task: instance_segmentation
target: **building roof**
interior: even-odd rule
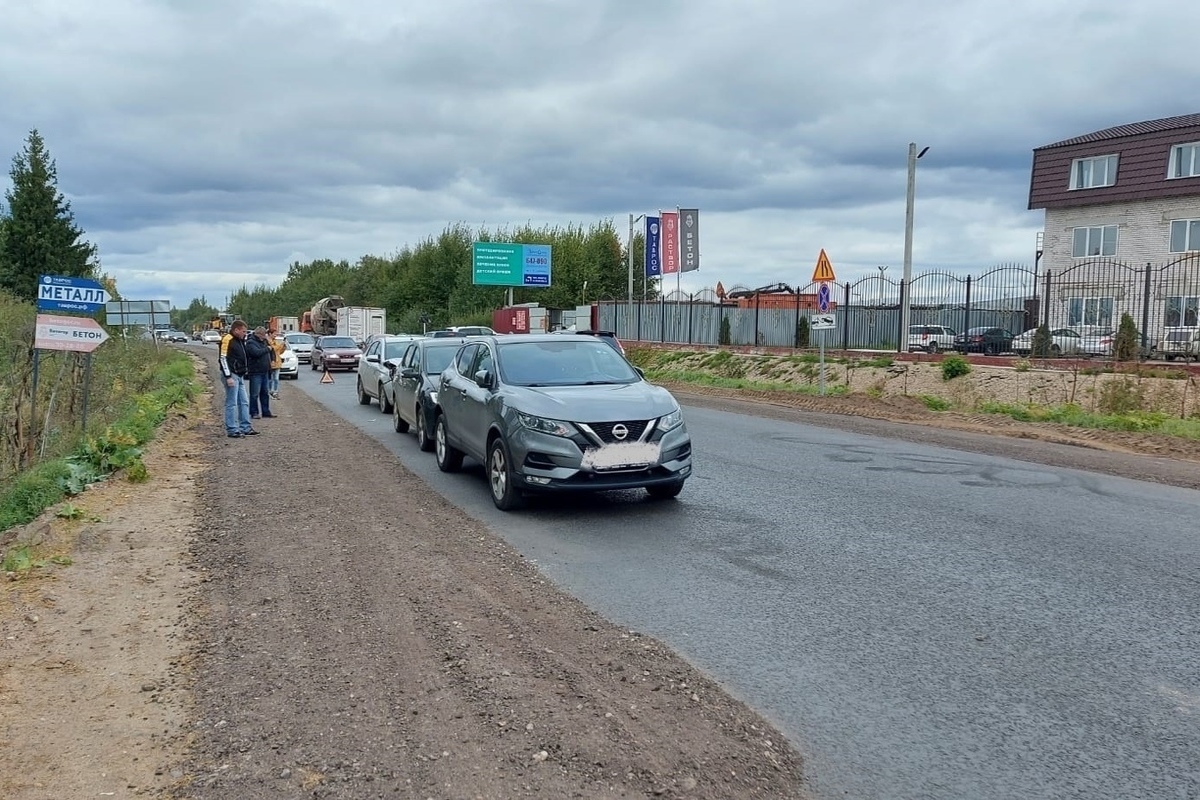
[[[1168,131],[1200,125],[1200,112],[1186,115],[1165,118],[1121,125],[1104,129],[1036,148],[1034,150],[1042,150],[1088,143],[1112,140],[1130,136]]]

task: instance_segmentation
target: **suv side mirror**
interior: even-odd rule
[[[476,372],[474,376],[475,383],[483,388],[491,388],[492,380],[492,373],[488,370],[484,369]]]

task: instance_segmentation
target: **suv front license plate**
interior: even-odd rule
[[[600,471],[627,468],[644,467],[657,463],[662,449],[658,443],[631,442],[607,444],[602,447],[589,449],[584,454],[580,464],[584,467]]]

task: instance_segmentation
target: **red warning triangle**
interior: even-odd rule
[[[326,369],[323,374],[319,382],[322,384],[334,384],[334,379],[331,373]]]
[[[836,280],[832,265],[824,249],[821,249],[817,263],[812,278],[812,282],[832,282]]]

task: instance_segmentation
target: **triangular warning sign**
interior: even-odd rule
[[[833,268],[829,259],[824,249],[821,249],[817,263],[812,278],[812,282],[832,282],[836,280]]]
[[[331,373],[326,369],[323,374],[319,382],[322,384],[334,384],[334,379]]]

